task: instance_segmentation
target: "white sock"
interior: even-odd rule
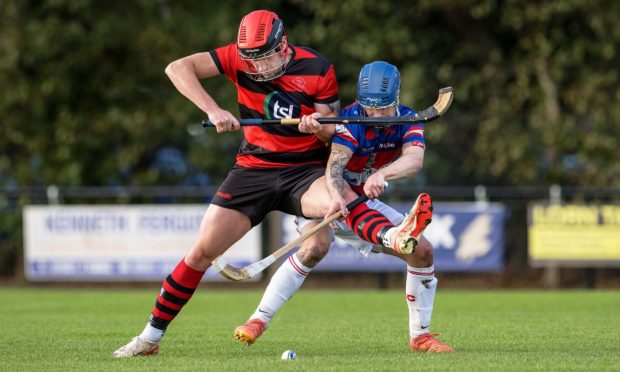
[[[423,268],[414,268],[408,265],[407,267],[406,288],[406,297],[409,310],[409,321],[410,337],[414,338],[426,333],[429,333],[429,329],[431,320],[436,289],[438,280],[434,277],[434,266]]]
[[[251,315],[250,319],[258,318],[268,324],[282,306],[290,299],[303,283],[305,279],[312,269],[307,267],[302,264],[295,254],[292,254],[280,267],[273,276],[255,312]]]
[[[139,336],[142,339],[153,342],[159,342],[163,336],[165,331],[155,328],[152,326],[147,321],[147,325]]]
[[[392,248],[391,237],[396,229],[394,228],[396,227],[391,227],[384,235],[382,239],[383,246],[388,248]]]

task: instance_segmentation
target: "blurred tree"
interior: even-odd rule
[[[294,26],[306,30],[297,36],[307,43],[316,45],[334,61],[342,84],[341,91],[347,102],[354,98],[354,81],[361,65],[375,59],[387,60],[399,66],[402,74],[401,101],[416,108],[428,107],[440,86],[452,85],[457,90],[453,109],[439,122],[429,124],[426,132],[428,144],[425,178],[432,184],[546,185],[552,183],[618,187],[620,183],[620,151],[617,144],[620,137],[620,95],[618,74],[620,38],[620,24],[616,21],[620,6],[617,2],[573,0],[539,1],[501,1],[479,0],[455,1],[401,1],[377,2],[369,0],[313,1],[293,0],[309,16]]]
[[[2,114],[0,172],[3,180],[15,180],[18,184],[105,185],[122,173],[128,184],[153,184],[164,181],[153,161],[159,148],[175,145],[184,150],[203,154],[191,158],[202,167],[220,176],[234,160],[221,157],[222,150],[231,153],[236,147],[236,135],[221,136],[215,141],[190,141],[186,126],[200,121],[202,115],[175,90],[163,72],[167,63],[181,56],[203,50],[205,45],[217,45],[234,39],[238,14],[225,5],[198,5],[190,1],[168,3],[164,1],[103,2],[84,0],[53,1],[12,1],[0,3],[2,18],[0,25],[3,52],[0,56],[0,86],[4,92],[0,104]],[[223,78],[209,83],[212,91],[234,92]],[[235,96],[229,94],[217,95],[224,105],[231,106]],[[167,175],[165,181],[174,183]]]
[[[182,184],[190,174],[162,175],[154,162],[159,150],[171,147],[186,153],[187,169],[206,171],[214,183],[220,180],[233,162],[240,134],[217,135],[199,127],[203,114],[175,90],[163,72],[167,63],[181,56],[234,42],[240,17],[254,8],[275,9],[284,20],[292,43],[316,48],[336,65],[343,105],[354,101],[356,77],[362,65],[372,60],[386,60],[400,67],[403,79],[401,101],[417,109],[432,105],[439,87],[450,85],[457,89],[453,109],[440,121],[429,124],[426,132],[428,144],[427,160],[422,180],[431,184],[546,185],[552,183],[620,187],[620,124],[619,57],[620,25],[616,20],[620,7],[618,2],[574,0],[537,1],[445,0],[394,1],[350,0],[288,0],[217,2],[172,1],[6,0],[0,2],[0,117],[0,184],[33,185]],[[235,89],[223,76],[203,82],[221,106],[237,114]]]

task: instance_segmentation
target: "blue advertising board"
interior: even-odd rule
[[[504,244],[504,221],[506,217],[506,209],[501,203],[435,203],[432,222],[425,231],[424,235],[434,246],[434,266],[437,271],[452,272],[495,272],[503,270]],[[315,271],[336,272],[399,272],[405,270],[404,262],[392,256],[372,253],[366,258],[354,248],[337,237],[331,246],[329,254],[316,266]],[[283,216],[282,245],[298,237],[292,217]],[[414,202],[390,205],[402,213],[406,213]]]

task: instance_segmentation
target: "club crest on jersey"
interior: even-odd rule
[[[268,119],[279,119],[300,117],[301,112],[301,108],[298,102],[290,95],[284,92],[276,92],[278,91],[270,93],[265,99],[264,104],[264,110],[265,114]]]
[[[303,92],[306,86],[306,81],[301,77],[295,77],[292,82],[293,84],[298,90]]]

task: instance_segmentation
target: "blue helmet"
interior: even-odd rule
[[[400,75],[398,69],[394,66],[386,62],[380,61],[376,61],[363,66],[358,79],[357,92],[358,102],[363,106],[371,108],[379,109],[398,104],[399,100],[400,82]]]

